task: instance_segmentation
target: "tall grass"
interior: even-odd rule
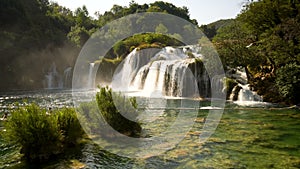
[[[138,113],[136,109],[137,107],[137,103],[135,98],[132,98],[128,99],[119,94],[115,93],[113,96],[112,90],[107,87],[100,87],[99,86],[100,90],[96,95],[96,99],[98,107],[102,115],[102,116],[109,125],[116,130],[121,133],[126,134],[126,135],[135,137],[139,136],[141,131],[141,127],[139,123],[135,121],[131,121],[137,119]],[[128,117],[129,119],[125,118]],[[118,105],[118,107],[115,106]]]
[[[24,154],[25,159],[32,161],[40,161],[48,159],[52,156],[62,153],[68,148],[77,144],[78,139],[83,137],[84,133],[76,116],[75,110],[71,108],[65,108],[56,110],[52,110],[52,112],[48,112],[44,109],[40,107],[35,104],[28,105],[28,106],[14,110],[5,125],[6,131],[4,137],[10,141],[20,145],[21,148],[20,153]]]

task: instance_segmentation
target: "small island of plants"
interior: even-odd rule
[[[79,147],[87,141],[88,137],[80,123],[77,117],[77,114],[75,108],[46,109],[41,107],[34,103],[26,105],[25,107],[19,107],[13,111],[4,124],[5,128],[5,132],[2,132],[3,137],[9,142],[18,145],[20,148],[20,152],[25,160],[31,162],[40,162],[49,160],[58,155],[63,155],[71,149]],[[101,115],[109,125],[119,132],[128,136],[137,137],[141,131],[141,125],[124,117],[115,106],[114,102],[120,103],[124,106],[121,111],[131,113],[131,117],[136,118],[138,114],[136,111],[137,104],[135,98],[126,99],[119,94],[113,95],[112,90],[107,87],[102,87],[96,95],[97,104],[92,104],[92,102],[82,104],[80,108],[85,109],[94,113],[93,109],[98,108],[100,109],[95,112],[100,112],[96,115]]]

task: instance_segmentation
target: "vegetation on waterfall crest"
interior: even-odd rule
[[[179,46],[184,45],[184,43],[179,41],[176,37],[172,35],[168,36],[163,34],[155,33],[145,33],[143,34],[137,34],[131,37],[127,38],[122,41],[117,42],[113,47],[111,51],[109,52],[107,57],[118,58],[125,58],[127,54],[136,48],[139,50],[146,48],[161,48],[167,46]]]
[[[38,106],[35,104],[31,104],[24,107],[20,107],[13,111],[11,115],[5,124],[6,132],[2,132],[4,137],[11,142],[15,143],[20,146],[20,153],[23,154],[25,159],[31,161],[41,161],[46,160],[58,154],[64,153],[67,149],[71,149],[78,145],[80,141],[84,136],[84,132],[77,118],[75,110],[72,108],[66,108],[51,110],[47,110]]]

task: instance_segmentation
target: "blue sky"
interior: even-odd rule
[[[190,15],[192,19],[196,19],[198,21],[199,25],[206,24],[222,19],[234,18],[241,10],[243,3],[247,0],[166,0],[164,1],[169,2],[179,7],[185,6],[189,8]],[[96,11],[103,13],[106,11],[110,10],[113,5],[117,4],[121,6],[129,6],[129,2],[132,0],[49,0],[53,1],[74,11],[78,7],[86,6],[91,16],[93,16]],[[140,4],[149,3],[155,2],[155,0],[136,0],[134,1]]]

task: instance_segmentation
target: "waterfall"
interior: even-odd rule
[[[95,79],[92,78],[93,74],[95,63],[89,63],[89,71],[87,84],[87,88],[90,89],[94,88],[94,85]]]
[[[182,90],[183,86],[182,82],[183,82],[186,71],[188,68],[188,64],[182,61],[178,60],[157,60],[159,61],[154,61],[140,69],[135,78],[134,76],[134,82],[131,86],[131,89],[139,90],[143,90],[144,95],[151,96],[159,97],[164,96],[182,96],[183,94]]]
[[[67,67],[64,71],[64,81],[63,85],[64,83],[64,88],[69,87],[71,87],[71,83],[72,73],[72,67]]]
[[[229,70],[227,73],[227,77],[228,77],[235,81],[236,85],[233,87],[229,96],[229,100],[234,101],[236,101],[236,103],[244,105],[253,102],[253,103],[257,102],[261,102],[263,101],[262,97],[257,94],[256,92],[251,90],[249,85],[248,82],[247,75],[245,69],[246,68],[237,67],[239,68]]]
[[[192,51],[185,48],[180,48],[166,47],[157,52],[152,52],[152,56],[148,55],[147,58],[142,52],[135,49],[124,59],[115,72],[111,85],[114,90],[133,93],[137,93],[140,95],[150,97],[162,97],[166,96],[179,97],[197,97],[200,89],[206,90],[199,93],[205,93],[199,96],[208,97],[210,93],[210,82],[208,74],[206,71],[202,62],[196,61],[202,59],[202,55],[195,53],[191,58],[191,55],[186,53]],[[189,48],[193,48],[190,45]]]
[[[224,83],[225,77],[223,76],[217,75],[211,78],[211,86],[212,90],[217,91],[215,90],[220,90],[215,93],[226,93],[227,91],[226,87]]]
[[[45,74],[47,86],[46,88],[51,89],[53,88],[53,77],[52,73],[48,73],[46,76]]]
[[[62,89],[67,87],[71,87],[72,73],[72,67],[67,67],[64,71],[63,73],[59,73],[57,70],[56,64],[53,62],[50,67],[45,76],[44,83],[44,88],[47,89]]]
[[[140,83],[134,81],[135,80],[135,76],[142,76],[145,78],[149,70],[144,70],[144,72],[140,72],[139,70],[143,69],[143,68],[146,64],[150,62],[151,57],[157,53],[160,50],[155,48],[151,48],[149,49],[139,50],[135,49],[126,57],[115,71],[111,85],[112,86],[114,90],[123,91],[127,91],[136,90],[132,85],[133,83]],[[139,82],[144,84],[144,81],[142,82],[143,81]]]
[[[241,102],[250,101],[256,101],[260,102],[262,101],[262,97],[256,94],[258,93],[255,92],[250,90],[248,83],[247,85],[240,85],[241,88],[238,94],[238,100],[236,100]]]
[[[46,89],[59,89],[63,88],[63,80],[62,76],[58,73],[56,66],[56,65],[57,64],[53,63],[50,68],[49,70],[45,76],[46,85],[45,86]]]

